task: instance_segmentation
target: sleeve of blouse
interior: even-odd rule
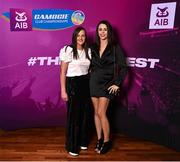
[[[88,51],[88,55],[91,60],[91,49],[89,47]]]
[[[59,56],[60,60],[60,61],[69,62],[71,62],[73,58],[72,52],[72,48],[70,47],[65,46],[61,49],[60,50]]]
[[[128,70],[127,63],[126,64],[126,59],[122,50],[119,45],[115,47],[115,60],[118,67],[117,75],[117,77],[115,73],[115,79],[114,84],[118,86],[120,86],[125,78],[127,74]]]

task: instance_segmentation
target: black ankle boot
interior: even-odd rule
[[[102,138],[98,140],[96,144],[95,149],[96,152],[100,151],[101,148],[103,144],[103,139]]]
[[[99,152],[101,154],[105,154],[106,153],[111,149],[112,145],[111,141],[108,141],[103,143],[101,148]]]

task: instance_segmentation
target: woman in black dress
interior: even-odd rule
[[[91,50],[92,54],[91,66],[90,89],[91,98],[93,103],[94,109],[94,117],[97,135],[98,140],[95,149],[98,153],[103,154],[109,151],[111,144],[109,137],[110,133],[110,128],[108,119],[106,113],[110,101],[117,92],[118,92],[119,88],[123,81],[127,73],[127,68],[125,58],[121,49],[118,44],[117,45],[114,41],[112,26],[107,21],[103,20],[97,25],[96,32],[96,43],[92,46]],[[120,70],[119,75],[115,77],[116,66]]]

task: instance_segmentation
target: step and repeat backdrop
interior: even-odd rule
[[[0,3],[0,87],[0,129],[7,130],[12,130],[24,128],[35,127],[66,126],[66,104],[61,100],[60,87],[60,74],[59,51],[65,44],[70,44],[73,31],[77,26],[82,26],[86,28],[89,40],[92,43],[94,39],[96,26],[100,20],[108,20],[112,25],[126,56],[129,72],[121,89],[121,95],[117,97],[110,107],[109,114],[113,130],[134,137],[138,137],[146,139],[180,150],[180,66],[179,68],[180,60],[180,4],[178,0],[108,0],[100,1],[94,0],[78,1],[54,0],[33,0],[29,1],[23,0],[2,0]]]

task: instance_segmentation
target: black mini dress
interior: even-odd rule
[[[93,45],[91,48],[92,56],[90,68],[91,73],[90,74],[90,93],[91,97],[105,97],[111,99],[115,96],[111,94],[109,94],[108,87],[109,87],[114,84],[118,86],[120,86],[120,85],[124,79],[127,73],[127,67],[125,58],[123,53],[119,45],[113,46],[107,45],[107,46],[101,56],[101,58],[99,52],[97,45]],[[116,68],[120,69],[118,70],[119,72],[117,76],[116,76],[115,72],[115,68]]]

